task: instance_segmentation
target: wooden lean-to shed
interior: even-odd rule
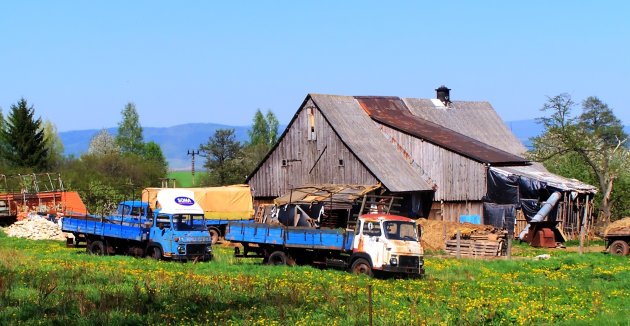
[[[436,99],[423,99],[375,96],[348,96],[313,94],[308,95],[273,148],[247,179],[257,201],[269,201],[303,185],[331,184],[360,185],[381,184],[383,193],[404,197],[404,210],[407,216],[454,221],[458,221],[462,215],[479,216],[483,223],[484,203],[487,199],[489,169],[493,167],[517,169],[523,167],[545,170],[539,163],[532,165],[523,155],[526,149],[510,131],[488,102],[450,101],[447,88],[439,88]]]

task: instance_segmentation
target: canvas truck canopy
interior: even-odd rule
[[[149,202],[149,206],[154,210],[158,192],[166,190],[177,189],[191,191],[194,195],[194,199],[204,211],[204,216],[208,219],[236,220],[251,219],[254,213],[253,206],[253,201],[249,185],[229,185],[231,186],[213,187],[185,188],[147,188],[142,191],[142,200]]]

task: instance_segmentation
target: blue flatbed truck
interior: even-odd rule
[[[381,214],[367,214],[359,216],[356,230],[332,229],[322,229],[253,223],[229,222],[225,237],[229,242],[241,244],[243,248],[235,247],[235,256],[246,258],[263,258],[263,262],[272,265],[282,265],[303,264],[344,269],[357,274],[365,274],[371,276],[375,273],[388,273],[419,277],[424,275],[423,249],[420,245],[416,222],[411,219],[395,215]]]
[[[203,211],[194,201],[191,193],[168,190],[157,194],[162,206],[150,212],[147,202],[131,201],[122,202],[119,206],[118,214],[104,217],[88,216],[67,216],[62,219],[62,231],[74,234],[72,246],[84,241],[88,252],[99,255],[119,253],[140,256],[147,256],[157,259],[167,258],[174,260],[212,260],[211,238],[206,228],[202,225],[198,225],[197,220],[203,220]]]
[[[233,185],[217,187],[174,188],[145,188],[142,192],[142,200],[149,203],[150,208],[154,209],[157,193],[165,189],[176,189],[194,192],[194,199],[202,209],[205,217],[204,221],[212,239],[213,246],[225,234],[228,223],[237,221],[244,222],[254,222],[253,200],[250,187],[248,185],[240,184],[238,185]]]

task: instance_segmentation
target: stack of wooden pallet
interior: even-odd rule
[[[506,250],[506,238],[507,234],[502,232],[498,233],[478,234],[473,233],[462,237],[458,241],[455,237],[446,241],[446,252],[451,255],[457,255],[458,249],[458,242],[459,244],[459,255],[463,257],[493,257],[505,255]]]

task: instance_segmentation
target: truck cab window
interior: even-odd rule
[[[385,233],[386,237],[393,240],[418,241],[416,223],[394,221],[384,222]]]
[[[157,226],[161,229],[167,229],[171,227],[170,217],[167,215],[159,214],[156,220]]]
[[[175,230],[182,231],[187,231],[196,230],[200,231],[207,230],[205,224],[204,220],[203,215],[195,214],[177,214],[173,216],[173,221]]]
[[[370,222],[367,221],[363,222],[363,233],[364,235],[373,236],[380,236],[381,234],[380,223],[376,222]]]

